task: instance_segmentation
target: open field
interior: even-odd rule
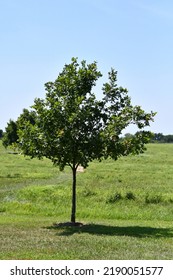
[[[0,142],[0,259],[173,259],[173,144],[151,144],[147,146],[147,153],[138,156],[122,158],[115,162],[111,160],[100,162],[93,162],[84,173],[77,173],[77,221],[84,223],[84,227],[76,228],[54,228],[52,224],[70,220],[71,204],[71,170],[67,167],[64,172],[59,172],[58,168],[53,166],[49,160],[45,159],[41,161],[16,154],[9,150],[5,150]]]

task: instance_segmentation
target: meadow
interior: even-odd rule
[[[0,259],[30,259],[34,260],[43,259],[100,259],[104,260],[119,259],[166,259],[173,259],[173,144],[148,144],[146,153],[140,155],[121,158],[117,161],[107,160],[100,163],[96,161],[92,162],[84,173],[77,173],[77,221],[83,223],[83,227],[55,227],[54,223],[70,221],[71,205],[71,190],[72,178],[71,171],[68,167],[62,172],[47,159],[42,160],[32,159],[16,153],[9,149],[5,149],[0,142]]]

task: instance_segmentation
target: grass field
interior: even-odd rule
[[[156,259],[173,259],[173,144],[151,144],[147,146],[147,153],[138,156],[122,158],[115,162],[111,160],[100,162],[92,162],[86,171],[77,175],[77,220],[85,225],[79,228],[55,228],[53,224],[70,220],[71,204],[71,170],[66,168],[64,172],[59,172],[58,168],[53,166],[49,160],[45,159],[41,161],[23,156],[4,149],[0,142],[0,253],[0,259]]]

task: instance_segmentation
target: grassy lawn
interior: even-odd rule
[[[173,144],[151,144],[147,146],[147,153],[138,156],[122,158],[115,162],[109,160],[99,163],[93,161],[84,173],[78,173],[77,180],[77,220],[83,223],[84,227],[74,228],[57,228],[52,225],[56,223],[69,221],[71,209],[71,170],[66,168],[64,172],[59,172],[58,168],[53,166],[49,160],[45,159],[41,161],[23,156],[4,149],[0,143],[0,259],[173,259],[173,149]]]

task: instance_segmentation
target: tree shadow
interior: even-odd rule
[[[103,235],[110,236],[126,236],[140,238],[144,238],[148,237],[153,238],[173,238],[173,228],[156,228],[152,227],[132,226],[121,227],[117,226],[113,226],[98,224],[87,224],[80,227],[73,227],[69,226],[59,227],[55,225],[51,226],[52,227],[47,227],[47,229],[52,229],[56,231],[56,235],[61,236],[67,236],[72,235],[76,233],[82,234],[83,233],[87,233],[92,235],[105,236]]]

